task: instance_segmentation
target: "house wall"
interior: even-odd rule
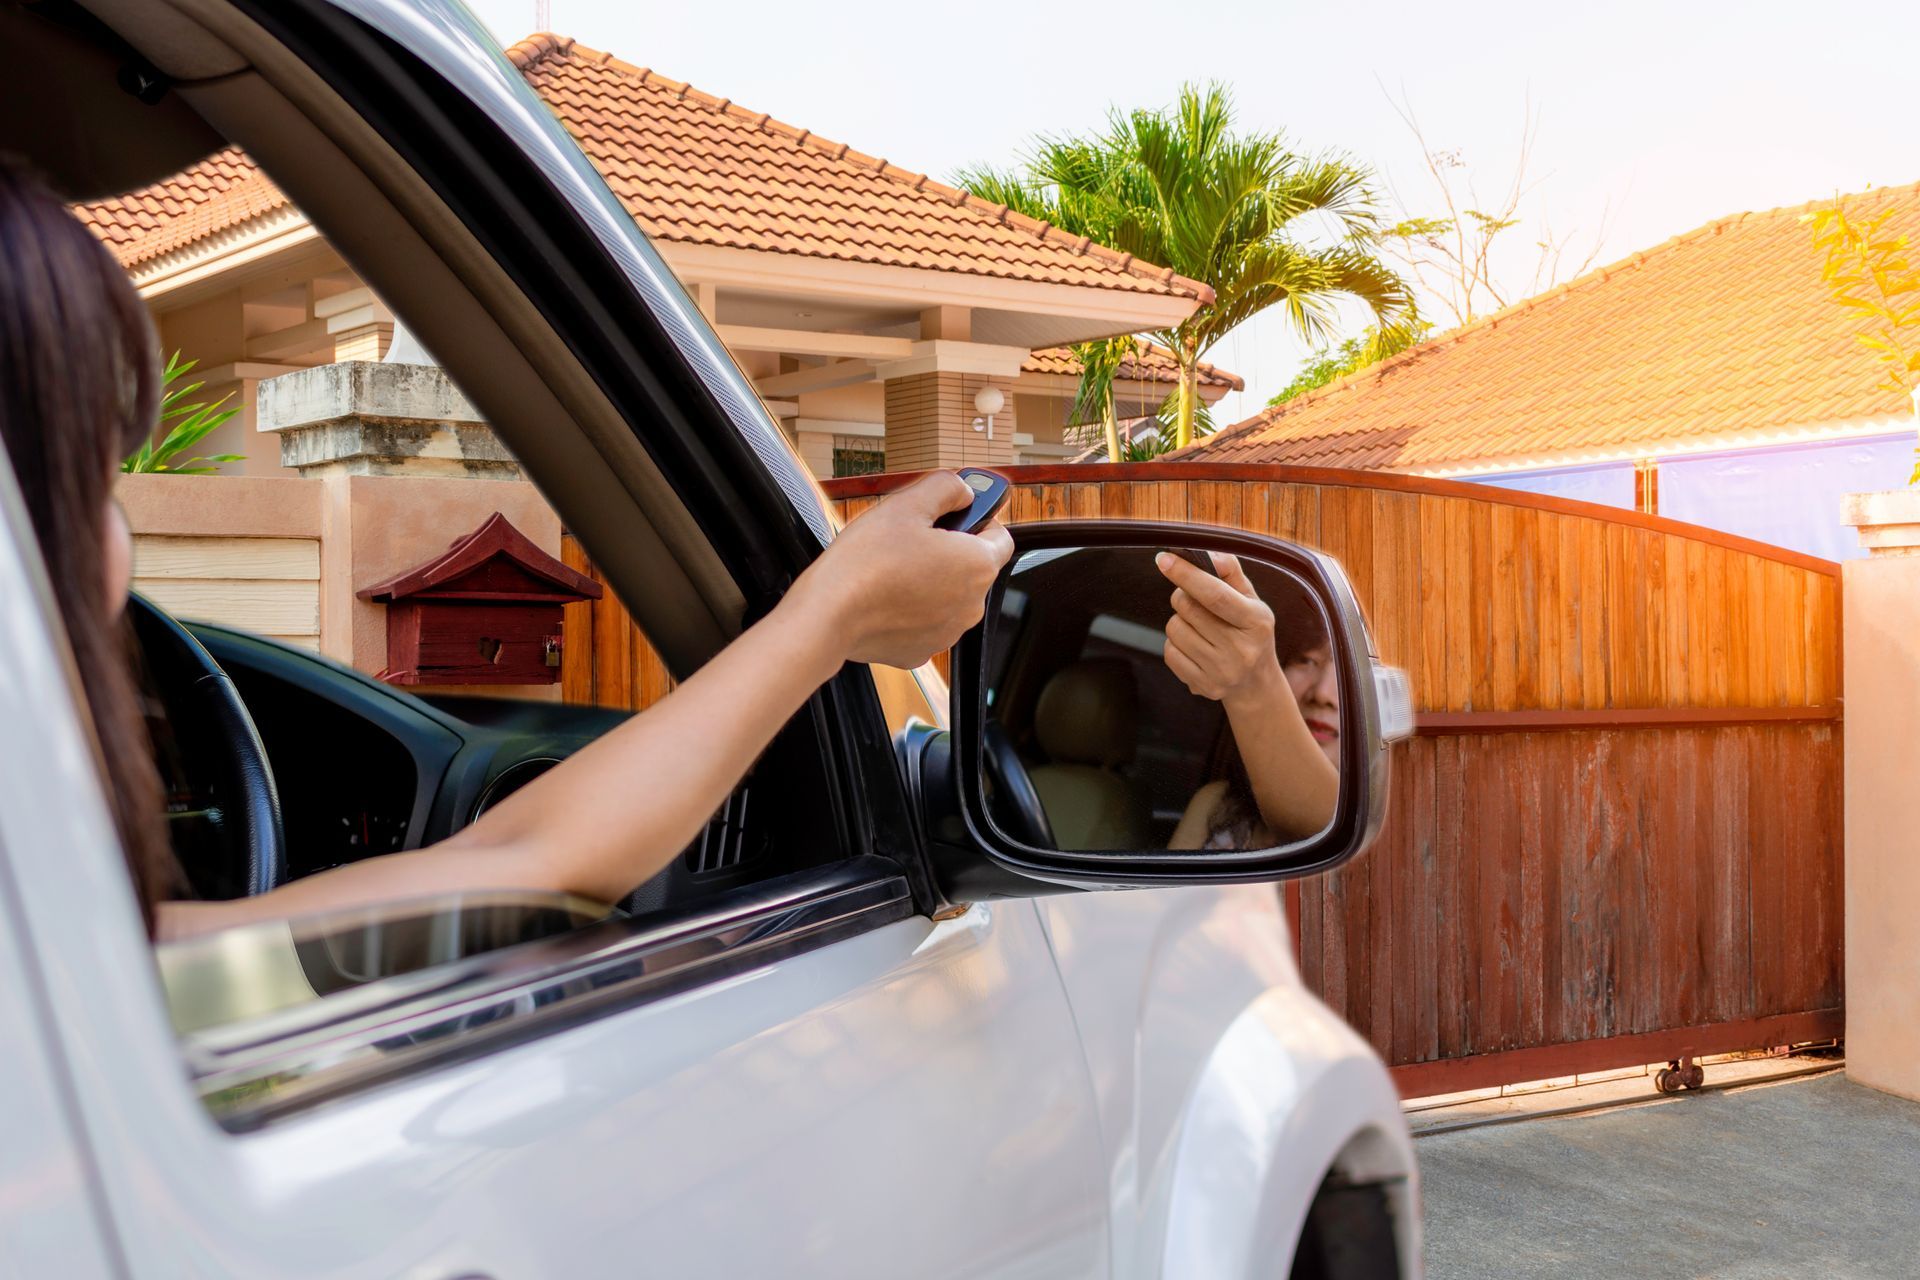
[[[1031,436],[1036,444],[1060,446],[1072,405],[1071,398],[1018,393],[1013,398],[1021,431]]]
[[[1084,445],[1064,443],[1074,407],[1074,379],[1049,376],[1024,380],[1022,385],[1029,388],[1016,397],[1022,433],[1031,434],[1035,447],[1030,455],[1022,456],[1021,462],[1042,465],[1072,458]],[[1120,421],[1157,414],[1174,387],[1168,383],[1116,382],[1115,387],[1115,414]],[[1201,401],[1208,406],[1217,403],[1228,391],[1224,386],[1202,385]]]
[[[883,447],[885,435],[885,386],[881,382],[870,381],[804,394],[798,396],[799,416],[794,420],[796,446],[804,462],[816,477],[827,478],[833,476],[833,454],[836,436],[849,435],[873,440],[876,446]]]
[[[233,419],[207,437],[198,451],[207,456],[228,453],[244,455],[245,462],[224,466],[225,473],[249,475],[287,474],[279,466],[277,441],[257,437],[250,387],[240,379],[219,377],[218,372],[237,363],[244,348],[240,292],[236,287],[193,305],[156,316],[163,361],[178,353],[185,359],[196,361],[193,378],[214,377],[193,399],[212,403],[229,395],[240,410]]]
[[[1914,467],[1914,434],[1910,431],[1897,435],[1777,449],[1760,449],[1664,460],[1659,463],[1659,505],[1662,514],[1786,546],[1834,560],[1855,559],[1865,554],[1852,530],[1842,525],[1836,515],[1846,494],[1904,487]]]
[[[281,438],[260,431],[257,409],[261,381],[341,358],[327,319],[316,313],[316,304],[362,285],[333,251],[318,243],[235,271],[184,294],[150,299],[164,352],[198,361],[193,377],[206,383],[193,398],[211,403],[226,395],[238,412],[195,451],[203,455],[238,454],[243,460],[221,466],[223,475],[269,477],[296,474],[281,465]],[[821,478],[832,477],[837,436],[885,441],[887,382],[870,380],[799,394],[775,418],[808,467]],[[1000,426],[1029,438],[1031,443],[1013,447],[1012,460],[1044,463],[1064,460],[1077,450],[1062,440],[1072,403],[1072,379],[1054,378],[1045,388],[1027,387],[1012,396]],[[731,353],[747,377],[755,380],[799,370],[812,362],[770,351],[742,350]],[[1165,388],[1123,384],[1116,388],[1122,414],[1129,417],[1156,407]],[[967,440],[959,453],[968,461],[1000,460],[1004,450]],[[898,441],[888,467],[920,465],[914,451]]]
[[[1914,467],[1914,432],[1906,432],[1785,446],[1775,445],[1688,455],[1657,456],[1657,514],[1834,560],[1858,558],[1864,554],[1855,536],[1835,518],[1844,494],[1904,487]],[[1475,483],[1632,509],[1634,505],[1634,462],[1621,461],[1458,477]]]
[[[213,293],[198,288],[186,296],[166,296],[150,301],[163,360],[176,353],[197,363],[188,380],[206,383],[190,400],[212,403],[227,395],[239,412],[194,450],[201,455],[240,454],[244,461],[222,466],[222,475],[281,477],[295,474],[281,465],[279,440],[258,432],[255,409],[259,380],[334,359],[333,339],[313,314],[313,302],[358,284],[335,253],[321,245],[220,278]]]
[[[1627,510],[1635,508],[1634,462],[1621,462],[1585,467],[1551,469],[1469,478],[1474,482],[1494,487],[1595,503]]]
[[[167,612],[186,618],[216,621],[318,651],[321,647],[321,553],[324,518],[321,483],[293,478],[126,476],[117,491],[134,534],[133,587]]]
[[[228,625],[305,647],[376,676],[387,667],[386,607],[359,599],[357,593],[442,553],[498,511],[543,550],[558,558],[561,551],[560,519],[529,482],[427,477],[353,476],[341,474],[323,478],[143,475],[122,477],[116,490],[134,535],[134,588],[177,617]],[[521,687],[436,687],[435,692],[559,698],[558,684]]]

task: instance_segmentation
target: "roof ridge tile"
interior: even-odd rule
[[[533,33],[509,46],[502,52],[523,73],[550,54],[566,52],[574,43],[570,37],[564,37],[550,31],[543,31]]]

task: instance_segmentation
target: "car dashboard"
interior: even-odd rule
[[[184,623],[232,679],[253,718],[274,772],[291,880],[373,856],[428,846],[455,833],[580,749],[630,718],[631,712],[545,701],[484,696],[416,696],[313,653],[252,634],[207,623]],[[779,737],[698,838],[661,872],[622,903],[631,911],[651,910],[836,857],[829,840],[816,849],[774,849],[775,827],[806,831],[765,820],[770,814],[806,812],[818,803],[824,781],[804,715]],[[813,827],[816,837],[831,830],[831,823]]]

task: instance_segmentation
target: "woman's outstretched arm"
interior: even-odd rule
[[[231,902],[163,904],[160,935],[175,937],[247,922],[436,893],[503,888],[554,890],[612,902],[655,875],[695,837],[768,743],[818,686],[851,661],[913,668],[949,646],[981,617],[987,590],[1012,551],[1011,537],[997,522],[976,535],[933,529],[935,517],[968,504],[974,493],[950,471],[924,477],[849,524],[774,610],[660,702],[580,751],[447,840],[422,850],[372,858],[294,882],[261,897]]]
[[[1167,624],[1166,664],[1194,693],[1223,703],[1264,823],[1281,839],[1296,839],[1321,831],[1333,817],[1339,794],[1339,773],[1315,741],[1279,663],[1272,610],[1260,598],[1236,556],[1215,554],[1216,577],[1181,558],[1163,552],[1155,562],[1176,589],[1171,597],[1175,616]]]

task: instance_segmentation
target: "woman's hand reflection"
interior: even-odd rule
[[[1162,552],[1156,562],[1162,573],[1177,585],[1170,600],[1175,614],[1167,624],[1166,664],[1194,694],[1224,703],[1242,697],[1266,698],[1283,677],[1275,646],[1274,612],[1258,595],[1237,557],[1219,554],[1212,557],[1218,576],[1209,575],[1181,558]]]
[[[1176,849],[1248,849],[1276,845],[1318,833],[1332,820],[1339,793],[1337,685],[1323,635],[1314,647],[1313,680],[1289,678],[1305,675],[1299,655],[1288,654],[1286,666],[1276,646],[1274,612],[1259,596],[1237,556],[1212,554],[1217,577],[1176,556],[1164,552],[1155,558],[1158,569],[1174,586],[1165,653],[1168,668],[1195,694],[1221,703],[1226,712],[1236,748],[1225,777],[1206,784],[1192,798],[1169,844]],[[1304,714],[1310,705],[1315,724]]]

